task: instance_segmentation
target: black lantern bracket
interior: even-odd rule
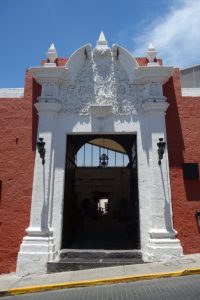
[[[163,159],[163,155],[165,151],[165,147],[166,143],[163,141],[163,138],[159,138],[159,142],[157,143],[158,149],[158,156],[159,158],[158,163],[160,167],[161,164],[161,160]]]
[[[39,138],[38,142],[37,140],[37,145],[38,151],[40,155],[40,157],[42,160],[42,164],[46,163],[45,162],[45,152],[46,154],[45,145],[44,138]]]

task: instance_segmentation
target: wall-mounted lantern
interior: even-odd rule
[[[163,138],[159,138],[159,142],[157,143],[158,149],[158,153],[159,159],[158,164],[161,165],[161,160],[163,159],[163,155],[165,150],[165,146],[166,144],[163,140]]]
[[[195,214],[197,222],[199,229],[200,232],[200,210],[199,210],[195,212],[197,213]]]
[[[43,138],[39,138],[38,142],[37,140],[37,145],[38,151],[40,155],[40,157],[42,160],[42,164],[46,163],[45,162],[45,155],[46,151],[44,145],[45,147],[45,141],[44,143]]]
[[[109,158],[108,157],[105,153],[103,154],[99,157],[99,164],[100,166],[105,168],[106,166],[107,168]]]

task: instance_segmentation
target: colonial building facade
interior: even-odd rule
[[[0,161],[1,170],[0,179],[1,198],[0,207],[1,225],[0,268],[1,272],[9,272],[17,270],[18,274],[25,275],[31,273],[46,273],[48,264],[58,260],[60,253],[65,249],[97,249],[138,251],[146,262],[158,261],[181,255],[200,252],[200,228],[199,213],[200,189],[198,168],[200,161],[200,119],[199,115],[200,97],[193,89],[183,96],[181,88],[179,70],[162,64],[162,60],[156,58],[157,53],[151,44],[145,58],[134,58],[127,50],[116,44],[110,48],[102,32],[94,49],[89,43],[76,51],[67,59],[59,58],[53,45],[48,49],[47,58],[41,66],[31,68],[26,72],[25,89],[0,89],[1,134]],[[125,155],[128,160],[127,165],[110,167],[108,161],[110,155],[100,153],[99,167],[78,167],[76,156],[79,151],[86,144]],[[107,234],[112,241],[109,245],[105,241]],[[93,162],[93,151],[90,155]],[[117,238],[116,231],[120,233]]]

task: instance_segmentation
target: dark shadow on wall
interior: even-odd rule
[[[37,99],[41,94],[41,86],[34,80],[36,79],[32,79],[32,113],[32,150],[35,151],[36,145],[37,134],[38,126],[38,118],[37,111],[34,105],[37,101]]]
[[[178,97],[181,97],[180,76],[178,69],[175,69],[173,75],[163,87],[164,94],[167,98],[167,100],[170,105],[167,111],[166,115],[166,119],[167,139],[168,143],[169,163],[170,167],[180,167],[184,160],[183,155],[184,147],[184,143],[182,130],[179,116],[178,105],[177,106]],[[174,87],[174,86],[176,87],[176,92]]]
[[[198,180],[184,180],[184,183],[186,195],[188,201],[200,201],[200,181]]]

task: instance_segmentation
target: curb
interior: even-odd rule
[[[170,272],[157,273],[153,274],[135,275],[126,276],[110,278],[105,278],[92,280],[88,280],[72,282],[66,282],[53,284],[39,285],[23,287],[16,288],[12,288],[6,291],[0,291],[0,297],[31,293],[48,291],[60,289],[62,289],[84,287],[103,285],[107,285],[121,283],[125,283],[137,281],[156,279],[163,278],[172,277],[176,277],[190,275],[195,275],[200,274],[200,268],[193,268],[189,269],[186,269],[178,271]]]

